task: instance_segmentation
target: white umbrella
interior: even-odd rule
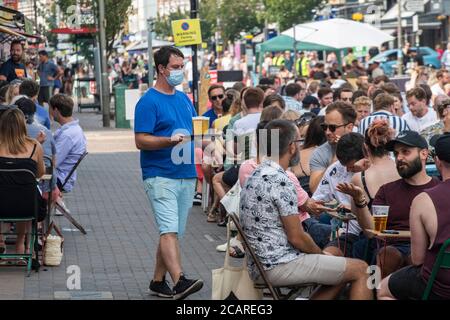
[[[337,19],[332,19],[302,24],[295,26],[295,37],[297,41],[301,41],[342,49],[353,47],[364,47],[379,46],[383,43],[389,41],[394,40],[394,38],[385,32],[378,29],[371,25],[366,23],[356,22],[351,20],[336,18]],[[294,38],[294,29],[291,28],[281,33]]]

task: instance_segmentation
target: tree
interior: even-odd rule
[[[181,10],[179,7],[176,12],[172,12],[167,16],[162,16],[158,14],[157,18],[154,25],[154,30],[156,35],[161,38],[165,40],[172,36],[172,31],[171,22],[175,20],[177,20],[189,18],[189,13]]]
[[[317,7],[322,1],[320,0],[282,0],[284,1],[276,0],[263,0],[267,17],[270,22],[279,22],[280,30],[284,30],[290,28],[294,23],[296,24],[311,21],[313,15],[311,10]]]
[[[114,43],[118,38],[123,30],[128,20],[128,15],[131,9],[131,0],[105,0],[105,10],[106,30],[105,30],[107,42],[106,47],[107,56],[109,57],[113,50]],[[97,1],[89,0],[57,0],[64,18],[67,19],[73,14],[67,9],[78,2],[80,6],[91,7],[94,13],[95,21],[98,21],[98,5]]]

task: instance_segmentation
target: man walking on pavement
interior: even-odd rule
[[[39,59],[40,63],[38,67],[38,72],[40,80],[40,88],[39,92],[38,101],[40,105],[44,105],[44,102],[48,103],[52,95],[55,80],[59,73],[58,68],[53,62],[49,60],[49,57],[47,51],[43,50],[39,52]]]
[[[188,147],[184,146],[181,152],[174,152],[193,132],[192,117],[196,116],[196,112],[189,98],[182,92],[175,90],[176,86],[182,83],[184,76],[183,54],[179,49],[169,46],[164,46],[155,53],[154,58],[157,74],[157,80],[154,88],[150,89],[139,101],[135,110],[135,142],[137,147],[141,152],[141,165],[145,189],[159,230],[160,237],[156,257],[156,264],[153,279],[150,283],[150,290],[159,297],[182,299],[202,288],[204,282],[200,279],[188,279],[183,272],[181,264],[179,241],[184,233],[189,210],[192,206],[197,176],[194,159],[194,144],[190,141]],[[164,278],[168,271],[175,285],[172,290]],[[179,154],[182,159],[178,159]]]

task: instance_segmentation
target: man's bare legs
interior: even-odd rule
[[[387,247],[380,250],[377,255],[377,264],[382,270],[382,279],[383,279],[397,270],[398,270],[404,266],[405,262],[401,253],[396,248],[391,246],[387,246]]]
[[[380,288],[377,292],[377,299],[380,300],[396,300],[393,296],[389,289],[388,282],[389,284],[390,275],[389,275],[381,281]]]
[[[176,233],[167,233],[160,236],[160,241],[158,246],[156,263],[154,277],[154,281],[161,281],[166,273],[168,271],[175,285],[178,281],[182,272],[178,238]]]
[[[347,283],[351,283],[350,296],[350,300],[373,300],[373,294],[372,290],[368,287],[367,282],[369,275],[367,272],[368,265],[363,261],[358,259],[346,258],[346,269],[343,276],[342,283],[336,286],[324,286],[310,299],[315,300],[326,300],[335,299],[339,293]]]

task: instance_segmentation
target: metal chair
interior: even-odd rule
[[[38,248],[38,234],[37,230],[38,208],[38,192],[36,176],[33,172],[26,169],[0,169],[0,222],[31,222],[32,226],[31,233],[27,234],[27,239],[30,253],[18,254],[0,254],[0,258],[13,259],[25,259],[27,262],[27,276],[30,276],[34,258],[37,260]],[[19,194],[21,201],[15,201]]]
[[[77,168],[80,164],[83,159],[88,155],[88,152],[86,150],[80,157],[74,165],[69,173],[66,177],[60,188],[61,192],[64,192],[64,187],[68,182],[69,180],[75,172]]]
[[[243,241],[246,252],[248,252],[252,258],[257,268],[264,283],[262,284],[255,283],[255,288],[260,289],[268,289],[271,295],[274,300],[293,300],[304,290],[308,287],[316,287],[313,291],[310,296],[314,294],[320,286],[314,283],[310,283],[297,285],[287,286],[275,286],[271,284],[259,259],[250,245],[246,236],[239,222],[238,217],[234,213],[230,213],[229,216],[234,223]],[[289,290],[287,294],[283,294],[282,289],[287,289]]]
[[[428,300],[430,294],[432,290],[434,282],[438,273],[440,269],[450,269],[450,238],[443,243],[440,249],[433,267],[432,271],[422,298],[422,300]]]

